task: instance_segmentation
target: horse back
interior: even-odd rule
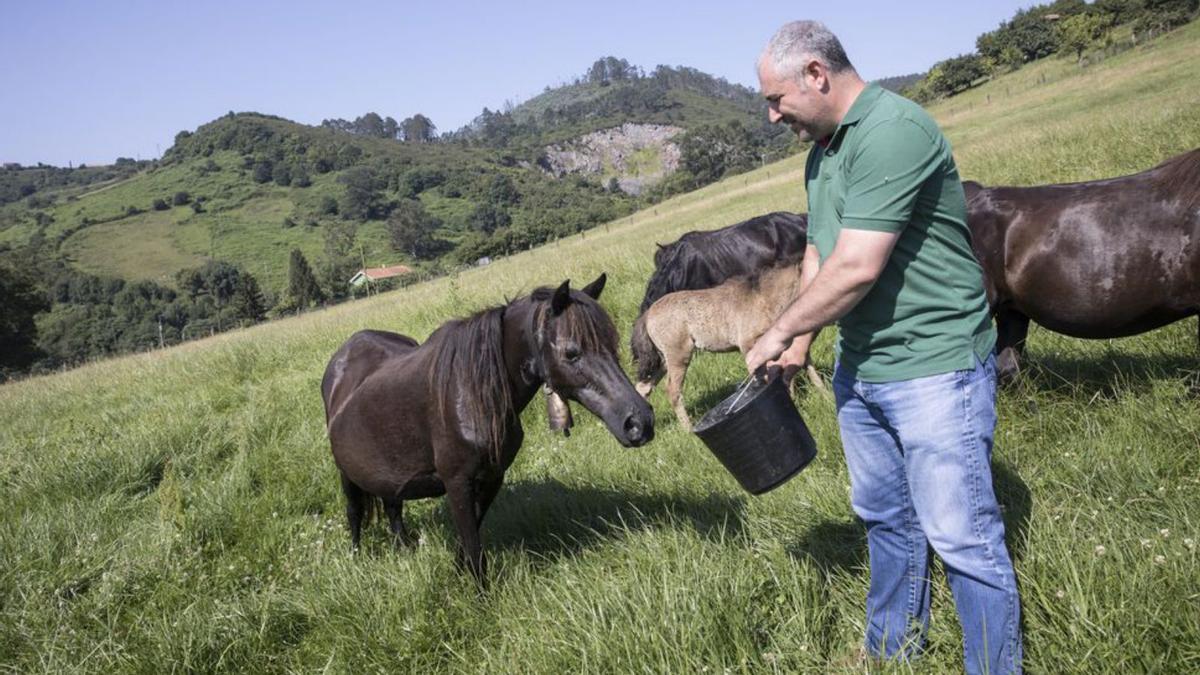
[[[657,300],[667,294],[684,290],[696,290],[714,287],[735,276],[755,273],[781,262],[797,261],[802,259],[807,243],[807,215],[773,211],[714,231],[694,231],[683,234],[677,241],[660,247],[655,256],[655,271],[649,280],[640,311],[645,312]]]
[[[417,341],[407,336],[386,331],[372,330],[362,330],[351,336],[333,356],[327,366],[322,381],[322,392],[328,424],[362,382],[390,359],[408,354],[419,346]]]

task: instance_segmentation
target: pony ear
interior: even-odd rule
[[[557,288],[551,300],[551,305],[552,315],[556,316],[562,313],[570,303],[570,297],[569,280],[566,280]]]
[[[602,272],[600,276],[582,289],[583,292],[594,299],[598,300],[600,295],[604,288],[606,283],[606,273]]]

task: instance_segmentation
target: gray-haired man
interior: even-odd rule
[[[785,24],[769,42],[757,65],[761,89],[768,102],[770,122],[788,124],[802,140],[816,141],[807,160],[805,179],[809,202],[809,243],[803,263],[802,293],[744,357],[751,373],[775,362],[786,367],[801,362],[815,331],[836,320],[840,329],[834,387],[855,512],[867,523],[871,580],[867,598],[866,648],[873,657],[907,657],[919,651],[929,619],[928,552],[931,546],[943,560],[963,629],[966,671],[996,673],[1020,671],[1022,652],[1017,585],[992,484],[990,461],[995,420],[995,336],[982,284],[982,272],[971,251],[964,194],[949,145],[934,121],[916,104],[861,80],[836,37],[820,23],[804,21]]]

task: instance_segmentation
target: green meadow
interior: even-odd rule
[[[604,303],[626,340],[652,264],[653,244],[775,210],[803,211],[802,157],[792,157],[586,232],[473,270],[390,293],[160,351],[110,360],[0,388],[0,672],[293,672],[738,673],[855,672],[868,581],[864,531],[850,510],[847,478],[830,397],[805,387],[795,397],[820,446],[818,459],[791,482],[760,498],[745,494],[696,438],[678,427],[661,390],[653,393],[658,437],[645,448],[624,449],[579,405],[571,438],[552,435],[538,401],[525,412],[526,442],[482,529],[493,583],[482,594],[453,563],[455,535],[442,499],[410,502],[405,515],[420,544],[394,552],[380,523],[368,528],[360,556],[350,555],[337,476],[325,435],[319,384],[327,358],[356,330],[372,326],[423,338],[444,321],[569,278],[578,286],[607,271]],[[1033,328],[1024,380],[1001,392],[993,469],[1022,593],[1027,667],[1030,672],[1196,672],[1200,667],[1200,366],[1195,319],[1139,337],[1085,342]],[[1047,59],[930,108],[950,136],[963,176],[990,184],[1032,184],[1093,179],[1138,171],[1200,145],[1200,22],[1081,70],[1072,59]],[[935,673],[961,671],[961,638],[948,588],[935,565],[934,617],[925,657],[885,671]],[[745,372],[737,355],[700,355],[690,372],[684,395],[696,415],[730,392]],[[206,255],[207,229],[182,227],[180,251]],[[814,349],[816,362],[828,378],[833,331],[825,331]],[[168,228],[176,210],[144,214],[138,227]],[[128,255],[153,259],[155,249],[131,249]],[[95,242],[80,234],[80,260]]]

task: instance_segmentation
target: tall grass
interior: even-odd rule
[[[849,508],[847,479],[830,399],[807,390],[797,400],[822,449],[815,463],[784,487],[760,498],[747,497],[691,434],[680,431],[661,393],[654,394],[659,437],[645,449],[622,450],[595,419],[583,413],[571,439],[551,435],[538,405],[526,411],[527,441],[483,529],[493,583],[482,595],[453,565],[454,532],[441,499],[410,503],[406,518],[422,540],[413,550],[392,551],[381,526],[368,529],[362,555],[350,557],[336,475],[325,438],[318,384],[326,358],[356,329],[389,328],[421,338],[446,319],[565,278],[581,285],[605,269],[611,278],[602,300],[626,335],[650,269],[653,243],[776,209],[804,210],[800,158],[793,158],[690,194],[588,233],[478,269],[363,301],[162,351],[113,360],[0,387],[0,670],[13,672],[312,671],[351,672],[848,672],[861,635],[866,582],[864,534]],[[1001,394],[994,471],[1023,595],[1028,668],[1037,672],[1186,672],[1200,669],[1200,412],[1196,322],[1188,320],[1143,336],[1114,341],[1077,341],[1034,328],[1025,381]],[[1200,143],[1200,27],[1196,25],[1082,71],[1068,61],[1045,61],[937,106],[965,176],[995,184],[1087,179],[1140,170]],[[939,576],[928,654],[911,669],[937,673],[961,669],[960,641],[951,598]],[[743,372],[735,356],[701,355],[690,372],[686,395],[698,412],[730,391]],[[832,334],[815,345],[817,363],[829,367]]]

